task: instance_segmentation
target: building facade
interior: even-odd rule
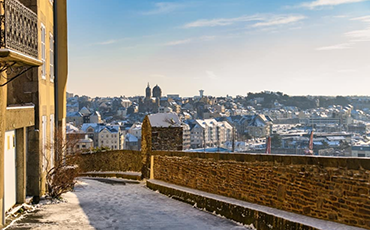
[[[190,131],[190,144],[193,149],[197,148],[212,147],[225,147],[226,142],[232,141],[232,133],[233,127],[226,121],[217,121],[214,119],[197,119],[193,125]]]
[[[0,208],[0,226],[4,223],[4,213],[16,203],[23,203],[26,195],[39,197],[45,193],[46,189],[45,175],[48,169],[53,166],[56,157],[54,146],[55,134],[57,130],[65,130],[66,102],[66,86],[68,66],[67,53],[67,24],[66,1],[57,1],[19,0],[3,0],[0,6],[1,23],[0,52],[1,74],[5,77],[0,79]]]

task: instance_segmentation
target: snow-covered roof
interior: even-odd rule
[[[91,127],[92,128],[93,128],[95,133],[99,133],[103,130],[106,129],[111,133],[117,133],[119,130],[119,126],[117,125],[109,125],[94,123],[84,123],[81,128],[84,132],[87,132],[87,129]]]
[[[82,125],[81,130],[84,130],[82,131],[87,132],[87,129],[90,127],[92,127],[94,130],[100,125],[96,123],[85,123],[83,124]]]
[[[97,132],[103,132],[101,131],[106,130],[110,132],[111,133],[118,133],[119,129],[119,126],[114,126],[114,125],[112,126],[102,126],[102,128]]]
[[[66,116],[67,114],[67,117],[82,117],[82,114],[79,112],[67,112]]]
[[[172,112],[168,113],[161,113],[148,115],[149,120],[152,127],[181,127],[181,123],[177,114]]]
[[[96,111],[92,113],[91,116],[101,116],[99,112],[97,111]]]
[[[76,127],[69,123],[67,124],[66,125],[66,133],[77,133],[81,131]]]
[[[93,140],[90,138],[87,138],[79,140],[79,143],[93,143]]]
[[[91,114],[90,110],[85,107],[83,107],[80,111],[81,114],[85,116],[86,116]]]
[[[133,135],[129,133],[127,133],[125,137],[125,141],[128,142],[138,142],[138,138]]]
[[[142,124],[140,123],[135,123],[128,129],[133,130],[141,130],[142,128]]]

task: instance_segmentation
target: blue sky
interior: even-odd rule
[[[69,44],[69,77],[67,90],[74,93],[95,96],[143,95],[147,82],[153,86],[158,83],[165,95],[177,93],[183,96],[197,95],[199,89],[204,89],[207,95],[223,96],[228,95],[244,95],[249,92],[257,92],[265,90],[278,91],[294,95],[369,95],[370,73],[370,0],[319,0],[309,1],[248,0],[160,1],[136,0],[68,0]]]

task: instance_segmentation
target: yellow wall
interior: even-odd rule
[[[41,31],[41,25],[45,26],[45,59],[46,79],[42,79],[42,66],[36,72],[38,80],[37,92],[37,99],[30,97],[35,106],[38,115],[35,119],[36,127],[30,128],[29,138],[30,144],[37,146],[33,151],[29,151],[33,160],[39,163],[31,163],[31,170],[33,171],[32,180],[28,181],[37,189],[31,189],[31,195],[43,195],[45,192],[45,173],[42,167],[43,162],[43,132],[47,133],[45,143],[48,144],[55,137],[51,137],[51,130],[50,115],[54,114],[54,119],[56,119],[54,93],[54,82],[51,78],[50,63],[51,58],[50,53],[50,45],[53,40],[50,40],[50,34],[55,38],[54,34],[53,3],[48,0],[30,0],[32,1],[21,0],[25,5],[37,13],[38,23],[39,55],[38,59],[42,60]],[[66,98],[67,64],[68,59],[67,46],[67,15],[66,0],[58,0],[58,5],[59,35],[59,58],[60,62],[59,75],[59,93],[58,97],[59,103],[59,120],[65,120],[66,112]],[[4,149],[5,119],[5,115],[7,103],[7,87],[0,87],[0,227],[3,222],[2,216],[3,212],[2,207],[3,190],[4,168],[3,161]],[[46,116],[46,129],[43,131],[42,120],[42,116]],[[46,155],[50,160],[50,153],[46,147]],[[0,78],[0,83],[4,83],[4,78]]]
[[[42,59],[41,46],[41,23],[46,27],[46,38],[45,42],[46,56],[45,60],[46,68],[46,79],[42,79],[41,66],[39,69],[39,124],[40,149],[42,149],[42,132],[43,134],[42,125],[42,116],[47,116],[46,134],[47,138],[46,143],[50,145],[50,115],[54,113],[54,119],[58,119],[60,129],[63,133],[65,128],[66,106],[66,89],[68,70],[67,30],[67,11],[66,0],[62,0],[54,1],[54,4],[57,4],[58,30],[57,39],[54,34],[54,24],[53,4],[48,0],[38,0],[38,6],[37,11],[39,23],[39,59]],[[58,48],[58,56],[54,63],[54,68],[55,70],[56,61],[58,61],[58,68],[54,75],[58,77],[58,114],[55,114],[54,85],[54,81],[51,81],[50,66],[50,41],[50,34],[52,34],[54,41],[58,39],[58,47],[53,51],[55,52]],[[43,180],[40,185],[41,187],[41,196],[45,191],[45,181]],[[40,166],[43,162],[43,156],[40,154]],[[50,152],[47,148],[47,156],[50,160]],[[54,126],[54,134],[58,128]],[[43,178],[46,175],[42,175]]]
[[[4,181],[4,148],[5,128],[5,114],[7,101],[7,97],[6,86],[2,87],[0,87],[0,227],[4,224],[3,215],[5,211],[4,212],[3,207]],[[1,84],[5,83],[5,79],[0,77],[0,84]],[[2,6],[0,9],[0,14],[4,14]],[[4,71],[3,76],[7,77],[6,73]]]
[[[46,137],[45,143],[50,146],[50,115],[55,113],[54,98],[54,81],[51,80],[50,69],[50,41],[50,33],[54,36],[53,21],[53,4],[48,0],[38,0],[38,7],[37,11],[39,27],[39,59],[41,60],[42,56],[41,35],[41,25],[44,25],[46,30],[45,37],[45,50],[46,56],[45,60],[46,70],[46,79],[42,79],[42,67],[39,68],[39,108],[39,131],[40,159],[40,171],[42,179],[40,185],[40,195],[43,195],[45,192],[45,172],[42,167],[43,163],[43,154],[45,154],[49,160],[50,156],[49,146],[45,148],[47,152],[43,153],[43,136],[42,117],[46,116]]]
[[[66,110],[66,89],[68,74],[68,51],[67,28],[67,4],[66,0],[60,0],[56,2],[58,9],[57,8],[58,26],[58,74],[58,116],[59,122],[64,123],[63,128],[65,124]]]
[[[0,228],[2,225],[4,220],[3,219],[3,211],[4,213],[3,206],[3,198],[4,186],[3,188],[4,182],[4,148],[5,128],[5,114],[7,99],[6,86],[4,87],[0,87]],[[4,78],[0,78],[0,84],[4,84],[5,80]],[[2,73],[2,74],[6,76],[6,73]]]

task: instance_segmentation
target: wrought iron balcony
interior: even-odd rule
[[[0,45],[0,49],[7,49],[12,50],[24,55],[30,56],[36,59],[38,58],[38,38],[37,15],[32,11],[17,0],[0,0],[1,8],[1,13],[0,17],[1,22]]]

